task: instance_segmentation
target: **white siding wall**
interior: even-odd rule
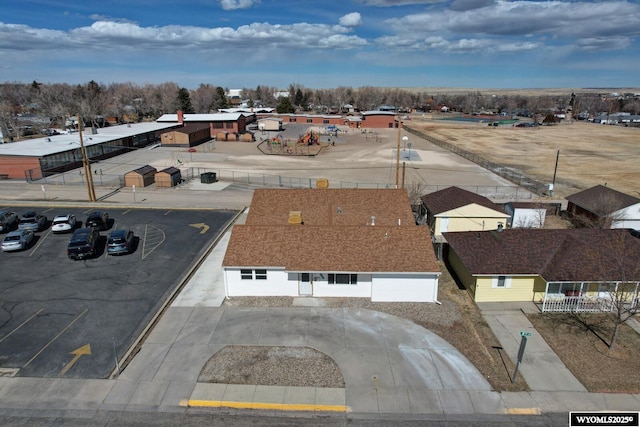
[[[546,209],[530,209],[516,208],[513,215],[512,224],[512,228],[543,228],[546,216]]]
[[[640,230],[640,204],[636,204],[620,210],[613,213],[612,217],[613,219],[612,228],[631,228],[636,230]]]
[[[242,296],[298,296],[298,281],[288,280],[288,274],[282,270],[271,270],[267,269],[267,280],[241,280],[240,269],[230,268],[224,269],[224,275],[227,297]]]
[[[374,274],[372,280],[372,291],[371,300],[375,302],[391,302],[395,301],[414,302],[433,302],[437,301],[438,279],[439,275],[433,274],[423,274],[403,275],[388,273],[390,274]]]
[[[328,284],[328,274],[324,273],[314,273],[313,289],[313,295],[317,297],[371,297],[371,274],[358,274],[357,283],[356,285],[351,284],[347,285],[343,284]]]

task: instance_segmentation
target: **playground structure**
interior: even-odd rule
[[[298,140],[298,144],[301,145],[320,145],[320,135],[312,130],[309,130],[305,135],[301,135]]]

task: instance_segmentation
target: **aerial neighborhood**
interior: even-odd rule
[[[268,103],[255,99],[255,90],[218,90],[220,106],[195,112],[186,89],[179,89],[173,111],[146,111],[140,95],[111,116],[111,110],[45,119],[34,105],[2,124],[4,139],[0,147],[0,230],[3,234],[0,267],[35,276],[31,284],[18,285],[22,276],[11,273],[2,290],[21,307],[0,334],[21,349],[24,341],[34,344],[24,351],[5,350],[0,367],[10,377],[115,379],[118,387],[141,386],[147,377],[155,375],[174,406],[293,410],[304,401],[320,412],[370,411],[369,404],[388,393],[399,406],[435,392],[414,411],[445,413],[442,390],[466,393],[452,404],[459,413],[475,412],[488,403],[499,414],[522,410],[514,395],[525,392],[533,414],[566,412],[571,404],[563,401],[550,409],[535,393],[620,393],[621,404],[599,404],[598,410],[634,408],[639,391],[632,372],[605,380],[595,373],[606,362],[608,371],[639,362],[633,345],[640,342],[640,202],[635,168],[621,151],[637,138],[638,128],[631,119],[602,126],[600,116],[571,114],[578,95],[559,97],[550,108],[474,108],[446,97],[389,93],[380,105],[358,104],[355,92],[340,105],[313,105],[293,87]],[[301,367],[322,353],[325,362],[319,370],[330,386],[310,377],[305,367],[277,372],[276,367],[294,363],[282,355],[294,350],[307,352]],[[51,335],[62,347],[78,346],[71,361],[66,350],[51,356],[61,368],[51,368],[42,358],[38,334]],[[85,345],[54,329],[72,328],[75,322],[83,323]],[[612,141],[604,154],[594,150],[608,134],[625,140],[621,149]],[[178,386],[175,361],[183,356],[194,362],[178,374],[190,387]],[[617,174],[600,175],[604,156],[619,162]],[[95,407],[123,399],[116,389],[109,388]],[[53,319],[42,334],[34,325],[46,312]],[[32,270],[34,256],[42,261],[53,278]],[[387,347],[383,360],[370,361],[367,348],[379,355],[379,344]],[[260,396],[255,387],[298,387],[299,394],[266,388]],[[540,353],[527,357],[524,348],[528,338]],[[56,314],[66,310],[75,317],[69,326]],[[564,148],[548,149],[557,139],[566,139]],[[386,383],[393,375],[371,373],[396,371],[396,383]],[[368,384],[380,374],[384,385]],[[266,368],[250,357],[269,360]],[[307,403],[304,390],[314,389]],[[360,372],[348,367],[362,362]]]

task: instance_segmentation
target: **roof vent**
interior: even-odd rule
[[[371,216],[371,226],[375,226],[375,216]]]
[[[337,207],[337,213],[338,215],[342,214],[342,209],[341,207]]]
[[[399,217],[397,222],[398,226],[401,226],[401,220]]]

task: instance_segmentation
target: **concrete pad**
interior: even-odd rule
[[[605,407],[610,410],[629,411],[635,411],[639,410],[640,406],[640,395],[635,394],[624,394],[604,393],[603,396],[605,403]]]
[[[115,380],[94,380],[72,379],[57,379],[46,390],[42,390],[41,396],[38,399],[38,406],[44,408],[55,408],[81,410],[95,410],[101,405],[111,388],[115,384]]]
[[[108,394],[105,398],[104,403],[108,405],[127,405],[134,394],[138,386],[139,382],[121,379],[118,379],[111,389]]]
[[[444,388],[452,390],[491,390],[491,386],[475,367],[458,351],[452,347],[449,349],[434,349],[431,353],[435,366]]]
[[[182,345],[195,344],[201,344],[209,342],[214,332],[216,325],[222,316],[223,310],[215,308],[195,308],[175,339],[176,344]]]
[[[142,381],[138,382],[138,386],[129,401],[129,405],[152,407],[156,407],[160,405],[170,383],[159,381]]]
[[[169,382],[176,381],[190,381],[197,382],[199,376],[202,369],[215,352],[213,348],[207,344],[201,345],[175,345],[171,347],[161,365],[157,370],[154,379],[160,381],[165,381]]]
[[[223,400],[227,388],[227,384],[201,383],[196,383],[196,384],[189,400],[217,401]]]
[[[320,350],[329,355],[346,347],[346,338],[344,324],[344,312],[341,310],[332,310],[329,312],[322,310],[313,310],[310,314],[308,325],[307,340],[307,345]]]
[[[172,343],[178,335],[191,315],[194,309],[189,307],[179,307],[171,308],[171,307],[166,310],[161,318],[147,338],[145,343]]]
[[[260,338],[262,324],[265,323],[268,316],[266,309],[260,308],[236,308],[227,307],[217,325],[210,344],[223,345],[257,345]]]
[[[363,348],[348,348],[344,350],[336,352],[332,356],[340,368],[347,388],[356,387],[356,388],[367,387],[373,388],[384,387],[395,387],[395,382],[389,359],[386,351],[372,351],[371,347]]]
[[[182,408],[187,409],[184,405],[191,397],[195,388],[196,383],[189,381],[177,381],[169,383],[165,393],[160,403],[160,406],[166,408]]]
[[[229,402],[253,402],[253,394],[254,396],[256,385],[245,385],[229,384],[227,386],[222,400]]]
[[[316,403],[316,389],[313,387],[295,387],[287,386],[285,390],[284,398],[284,402],[290,404],[305,404],[312,405]]]
[[[55,381],[55,379],[20,378],[3,378],[3,391],[7,391],[2,395],[2,406],[9,408],[32,408],[34,401],[46,396],[46,392],[52,385]]]
[[[412,389],[408,395],[409,396],[410,410],[412,414],[444,414],[441,405],[440,398],[437,391],[424,388],[419,389]]]
[[[537,406],[543,408],[544,412],[562,412],[574,410],[595,410],[604,409],[605,403],[602,397],[599,403],[592,400],[589,393],[584,392],[557,392],[531,391],[530,394],[537,403]]]
[[[284,386],[274,386],[256,385],[254,393],[252,402],[265,403],[271,403],[282,404],[286,402],[285,398],[285,394],[288,387]]]
[[[348,408],[349,406],[354,413],[379,413],[379,410],[377,394],[375,389],[370,387],[361,387],[355,386],[346,388],[346,401]]]
[[[566,391],[587,392],[586,388],[581,384],[558,357],[555,353],[550,351],[533,353],[525,351],[526,356],[521,364],[519,370],[529,386],[532,390],[541,391]]]
[[[438,390],[444,388],[435,363],[430,352],[426,349],[420,348],[402,348],[398,349],[389,349],[388,353],[395,383],[398,387],[421,388],[426,388],[432,390]]]
[[[171,343],[157,343],[157,344],[145,342],[139,352],[121,373],[118,378],[125,380],[152,380],[155,376],[164,359],[171,348]]]
[[[500,394],[500,393],[492,391],[468,391],[470,397],[476,413],[481,414],[505,414],[505,406]]]
[[[269,309],[268,314],[262,326],[260,333],[259,345],[306,346],[307,342],[308,324],[308,319],[309,309],[305,308],[291,308],[287,309]]]
[[[411,408],[409,396],[407,389],[399,388],[380,388],[376,390],[378,402],[379,412],[383,414],[396,413],[406,413],[411,412]]]
[[[523,410],[541,410],[538,404],[529,392],[502,392],[501,397],[504,403],[505,411],[510,412],[508,411],[517,412]]]
[[[345,312],[344,324],[347,347],[353,346],[358,348],[367,347],[384,347],[384,342],[382,333],[383,331],[379,321],[378,313],[368,310],[348,308]]]
[[[440,399],[442,409],[445,414],[472,414],[476,412],[469,394],[467,391],[457,390],[439,390],[437,392]]]
[[[324,388],[320,387],[316,389],[316,404],[321,405],[346,405],[346,393],[345,389],[341,388]]]

